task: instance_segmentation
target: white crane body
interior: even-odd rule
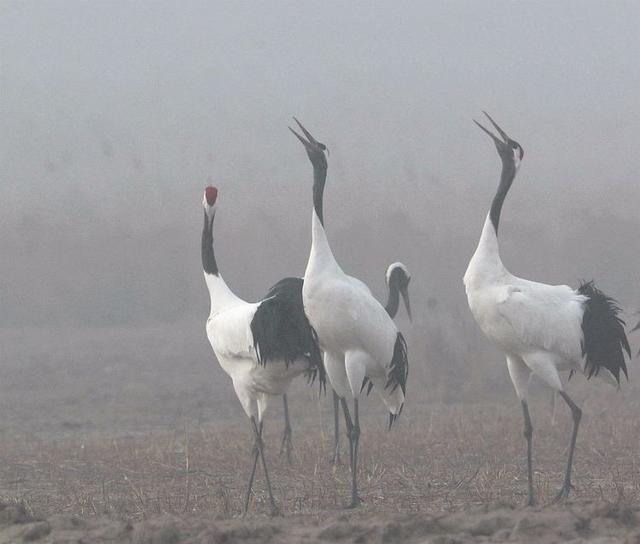
[[[483,333],[505,354],[509,373],[523,410],[527,451],[529,493],[528,504],[534,504],[532,460],[532,426],[528,406],[528,388],[532,376],[536,376],[560,395],[570,407],[574,423],[564,484],[557,498],[567,497],[571,488],[571,469],[577,434],[582,412],[565,391],[559,373],[563,371],[584,373],[587,378],[596,376],[618,386],[621,372],[627,374],[624,353],[630,353],[623,322],[619,316],[620,310],[615,301],[596,288],[593,282],[584,282],[576,289],[563,285],[549,285],[531,281],[514,276],[504,266],[500,257],[497,233],[502,205],[515,177],[524,153],[521,146],[513,140],[485,113],[500,135],[500,139],[477,122],[481,129],[493,139],[502,161],[502,171],[499,185],[483,227],[480,240],[463,279],[470,310]]]
[[[290,363],[282,359],[269,360],[267,364],[262,364],[257,357],[254,337],[251,328],[251,324],[263,301],[256,303],[249,303],[236,296],[227,286],[221,275],[214,276],[205,272],[205,277],[212,299],[211,312],[206,324],[207,336],[220,365],[233,381],[234,388],[245,412],[248,417],[255,416],[260,423],[271,397],[283,395],[287,390],[293,379],[312,369],[312,365],[308,358],[304,357],[297,358]]]
[[[352,400],[359,396],[365,376],[373,381],[375,390],[385,403],[391,413],[397,415],[400,411],[405,398],[400,387],[391,392],[384,387],[398,332],[397,328],[382,305],[374,298],[364,283],[344,273],[333,259],[324,254],[324,263],[314,250],[316,243],[314,237],[309,264],[305,273],[303,296],[305,311],[318,336],[321,348],[325,353],[325,366],[330,382],[340,397]],[[314,221],[318,221],[314,211]]]
[[[304,146],[312,164],[314,174],[312,224],[312,243],[302,289],[304,310],[324,352],[325,367],[332,387],[341,399],[350,446],[352,482],[352,508],[362,502],[357,493],[357,466],[359,434],[358,398],[368,379],[384,402],[390,414],[390,425],[402,411],[408,370],[408,360],[404,338],[383,306],[375,299],[366,285],[343,272],[332,253],[323,224],[323,195],[327,172],[326,147],[315,140],[303,126],[296,120],[305,137],[291,130]],[[354,418],[352,422],[348,408],[347,400],[353,400]]]
[[[497,240],[493,226],[487,216],[479,246],[471,260],[464,277],[464,282],[470,309],[481,330],[498,348],[506,353],[519,356],[535,374],[554,389],[562,390],[556,371],[575,370],[582,372],[584,356],[582,352],[583,334],[581,323],[587,298],[566,285],[549,285],[531,281],[514,276],[503,265],[497,253]]]
[[[244,511],[247,512],[258,456],[262,461],[273,515],[278,512],[272,492],[263,450],[262,433],[264,415],[271,397],[285,395],[293,379],[306,372],[311,382],[319,374],[321,389],[324,385],[324,369],[316,337],[305,316],[302,305],[301,278],[285,278],[272,287],[264,299],[256,303],[249,303],[233,293],[219,272],[213,249],[213,225],[216,211],[218,190],[207,186],[203,202],[204,212],[204,225],[202,235],[202,261],[205,281],[210,295],[210,313],[206,323],[206,334],[221,367],[231,379],[237,396],[245,413],[250,420],[255,439],[253,466],[250,476]]]

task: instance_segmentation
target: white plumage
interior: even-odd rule
[[[309,360],[298,359],[288,365],[283,360],[271,361],[267,364],[263,365],[258,362],[256,354],[255,343],[251,329],[251,323],[261,303],[250,303],[236,296],[230,289],[220,274],[216,275],[205,272],[205,278],[211,298],[211,312],[206,323],[206,332],[210,343],[222,368],[232,380],[234,389],[248,418],[256,417],[259,424],[262,420],[271,397],[283,395],[287,390],[293,379],[310,369]]]
[[[528,503],[534,504],[532,461],[531,455],[532,426],[528,408],[528,388],[531,376],[535,375],[560,395],[570,407],[574,422],[564,483],[557,498],[567,497],[571,488],[571,470],[581,411],[564,390],[559,373],[566,370],[583,372],[589,377],[595,375],[615,384],[619,382],[620,369],[626,374],[624,351],[630,353],[617,303],[596,289],[592,282],[582,284],[578,290],[565,285],[552,286],[519,278],[511,274],[504,266],[500,258],[497,233],[502,205],[515,177],[524,153],[521,146],[513,140],[487,115],[502,138],[497,137],[481,125],[477,123],[493,140],[502,160],[502,171],[500,183],[484,225],[478,246],[463,277],[470,310],[484,333],[506,356],[509,373],[523,409],[527,444],[528,480]]]
[[[211,309],[206,324],[207,337],[221,366],[231,379],[237,396],[250,422],[255,438],[253,461],[245,503],[245,514],[247,510],[258,458],[262,460],[273,515],[278,512],[272,492],[263,450],[262,436],[263,418],[271,397],[285,394],[293,379],[303,373],[312,371],[314,364],[321,366],[320,353],[311,334],[306,336],[296,329],[293,340],[288,343],[289,359],[273,357],[267,360],[264,349],[280,352],[290,328],[292,312],[287,298],[278,300],[278,295],[271,296],[257,303],[250,303],[240,298],[232,292],[219,272],[213,249],[213,225],[217,204],[217,188],[207,187],[203,201],[204,213],[204,226],[202,236],[202,258],[205,281],[210,295]],[[264,312],[262,320],[256,318],[258,312]],[[259,355],[257,347],[262,342]],[[273,322],[280,319],[280,323]],[[275,307],[278,302],[281,306]]]
[[[552,286],[519,278],[511,274],[493,251],[488,251],[487,246],[497,246],[497,238],[491,220],[487,218],[478,248],[469,264],[464,280],[469,306],[478,324],[487,337],[506,353],[518,354],[535,374],[554,389],[561,389],[558,370],[582,370],[582,318],[587,298],[566,285]]]
[[[307,139],[292,131],[305,147],[314,169],[312,225],[312,245],[304,279],[303,298],[306,315],[315,330],[324,353],[325,368],[334,391],[341,397],[350,445],[352,480],[352,497],[351,506],[356,506],[361,500],[357,493],[357,464],[359,433],[358,399],[365,377],[369,379],[390,413],[391,421],[402,411],[408,364],[404,340],[384,307],[376,300],[363,282],[344,273],[333,256],[323,225],[322,200],[327,168],[324,145],[316,141],[302,125],[296,121]],[[354,401],[354,421],[351,420],[347,403],[348,398]]]
[[[411,320],[411,311],[408,287],[411,279],[411,276],[406,266],[400,262],[395,262],[389,265],[385,273],[385,282],[388,292],[388,299],[384,309],[393,320],[398,311],[400,295],[402,297],[409,317]],[[340,458],[339,441],[339,397],[335,391],[333,391],[334,421],[334,448],[332,458],[332,462],[335,464],[339,463]],[[367,395],[373,387],[373,383],[367,382]],[[364,382],[361,389],[364,390]]]

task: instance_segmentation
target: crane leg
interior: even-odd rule
[[[253,457],[253,466],[249,481],[249,486],[245,500],[245,506],[244,515],[246,515],[253,482],[257,465],[258,457],[260,458],[263,468],[269,496],[272,516],[280,515],[280,511],[277,506],[274,499],[263,449],[262,433],[263,425],[261,421],[258,426],[254,416],[251,416],[250,422],[255,437],[255,441]]]
[[[290,422],[287,396],[285,393],[283,396],[284,413],[285,425],[279,454],[281,455],[286,448],[286,453],[288,464],[292,464],[292,452],[293,448],[292,441],[292,430]]]
[[[354,426],[352,430],[354,444],[353,448],[354,452],[353,457],[352,482],[352,498],[351,507],[356,507],[362,503],[362,500],[359,496],[357,490],[357,467],[359,447],[360,428],[359,421],[359,410],[358,401],[357,397],[354,401]]]
[[[533,428],[528,407],[527,401],[523,400],[521,402],[523,411],[524,421],[524,436],[527,442],[527,462],[528,484],[528,498],[527,505],[531,506],[535,505],[535,501],[533,485],[532,453],[532,444]]]
[[[247,514],[253,483],[255,476],[259,454],[257,439],[254,435],[254,444],[252,450],[252,467],[249,479],[247,492],[245,498],[243,517]],[[260,437],[262,430],[262,424],[261,422],[259,431]],[[252,430],[252,434],[254,433],[253,426],[253,422],[251,425]],[[254,422],[253,415],[250,420]]]
[[[357,485],[357,463],[358,445],[360,432],[359,423],[358,400],[354,398],[354,410],[355,422],[352,421],[347,402],[344,398],[341,401],[345,418],[346,432],[349,441],[350,451],[350,463],[352,478],[352,499],[348,508],[354,508],[360,505],[362,501],[358,494]]]
[[[571,480],[571,473],[575,447],[580,422],[582,414],[582,410],[576,405],[566,392],[560,390],[559,394],[565,401],[571,410],[573,421],[573,428],[567,465],[564,481],[563,485],[555,499],[554,502],[557,502],[569,496],[570,491],[573,487]]]
[[[339,433],[340,412],[340,398],[334,390],[333,393],[334,422],[334,450],[333,455],[331,459],[331,463],[335,465],[339,465],[340,463]]]

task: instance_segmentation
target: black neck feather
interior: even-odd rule
[[[214,217],[209,218],[205,210],[204,215],[204,223],[202,235],[202,248],[201,248],[203,268],[206,273],[216,275],[219,273],[215,257],[213,245],[213,225]]]
[[[515,166],[510,163],[503,163],[500,183],[491,205],[490,214],[490,218],[497,236],[501,211],[506,196],[511,186],[516,174]]]
[[[313,201],[315,211],[322,225],[324,226],[323,215],[323,194],[326,180],[327,170],[327,166],[318,166],[314,165]]]
[[[399,289],[394,283],[390,283],[389,287],[388,300],[385,309],[391,318],[395,318],[398,311],[399,305]]]

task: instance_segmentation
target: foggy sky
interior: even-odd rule
[[[212,182],[221,192],[215,227],[216,252],[222,273],[238,295],[253,301],[284,275],[303,275],[310,245],[311,167],[301,146],[286,129],[294,114],[330,149],[325,215],[330,241],[345,270],[364,279],[380,299],[384,297],[383,271],[388,263],[402,259],[412,271],[417,327],[428,318],[427,298],[436,297],[440,313],[469,322],[461,279],[474,248],[499,176],[499,160],[490,140],[471,123],[485,108],[525,150],[524,162],[505,207],[501,232],[504,262],[514,273],[542,281],[573,284],[593,277],[632,311],[638,306],[640,167],[637,138],[640,121],[640,5],[636,2],[415,2],[397,3],[297,2],[4,2],[0,4],[0,297],[0,327],[68,324],[73,327],[205,318],[209,306],[199,258],[202,188]]]

